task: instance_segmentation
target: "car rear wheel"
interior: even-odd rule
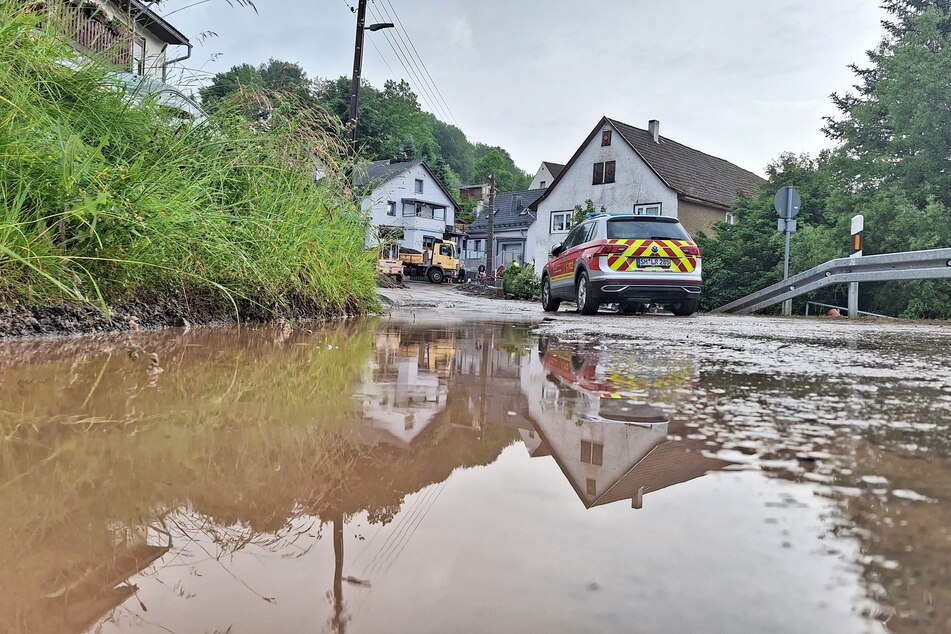
[[[587,274],[583,271],[577,280],[576,289],[576,297],[577,311],[582,314],[587,315],[592,315],[598,312],[599,304],[592,295]]]
[[[543,310],[546,312],[555,312],[559,309],[561,302],[560,300],[553,298],[551,291],[551,286],[549,277],[546,275],[543,280],[541,298]]]
[[[687,299],[670,305],[670,309],[673,314],[677,316],[689,316],[693,314],[698,310],[699,304],[699,299]]]
[[[441,269],[437,268],[432,268],[427,272],[427,277],[430,282],[434,284],[441,284],[444,279],[444,274]]]

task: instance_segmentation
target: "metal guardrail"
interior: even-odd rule
[[[929,250],[835,259],[718,308],[712,312],[717,313],[749,314],[834,284],[853,282],[870,282],[921,279],[951,279],[951,248]]]

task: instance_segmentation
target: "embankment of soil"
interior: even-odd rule
[[[147,297],[110,307],[108,315],[95,305],[69,304],[46,306],[28,306],[0,304],[0,339],[15,337],[56,336],[159,329],[197,325],[223,325],[239,323],[260,323],[284,319],[292,320],[317,319],[345,316],[357,311],[333,312],[316,302],[299,298],[289,298],[280,305],[267,306],[244,300],[237,300],[237,312],[234,304],[220,297],[187,296],[183,297]]]

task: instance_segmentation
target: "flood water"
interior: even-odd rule
[[[635,330],[650,320],[614,322],[615,335],[582,322],[419,321],[411,315],[306,328],[276,326],[0,343],[0,632],[836,632],[951,632],[951,334],[937,329],[814,329],[784,340],[761,321],[661,320],[656,338]]]

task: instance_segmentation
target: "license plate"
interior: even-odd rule
[[[637,258],[637,268],[670,268],[670,258]]]

